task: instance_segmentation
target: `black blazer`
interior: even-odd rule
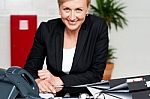
[[[88,15],[86,18],[84,23],[83,23],[79,32],[76,48],[71,70],[69,74],[65,74],[62,70],[63,47],[64,34],[64,30],[65,26],[60,18],[56,19],[50,20],[47,22],[42,22],[39,27],[37,31],[35,36],[33,45],[27,59],[26,63],[24,67],[28,72],[32,74],[34,78],[38,78],[37,71],[40,69],[42,69],[45,57],[46,57],[46,60],[47,68],[53,75],[58,76],[61,78],[65,86],[69,86],[83,84],[97,82],[101,80],[103,75],[103,74],[106,64],[108,48],[108,41],[109,43],[108,36],[108,28],[104,20],[103,19],[92,15]]]

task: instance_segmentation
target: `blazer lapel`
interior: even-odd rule
[[[81,53],[83,50],[84,45],[86,41],[88,34],[88,32],[86,30],[82,29],[81,29],[79,33],[77,43],[74,57],[72,67],[71,71],[72,69],[73,71],[76,67],[76,63],[77,64],[80,57]]]
[[[56,43],[55,41],[56,45],[55,47],[56,53],[56,62],[57,66],[56,66],[58,71],[62,71],[62,63],[63,53],[63,49],[64,35],[64,27],[60,27],[59,29],[58,27],[56,34],[57,32],[56,39]]]

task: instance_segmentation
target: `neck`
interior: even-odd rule
[[[73,31],[66,28],[65,31],[65,35],[66,35],[72,38],[77,38],[79,30],[77,30]]]
[[[76,46],[78,35],[78,31],[69,31],[66,29],[65,28],[64,37],[64,48],[72,48]]]

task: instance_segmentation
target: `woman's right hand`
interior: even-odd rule
[[[39,79],[35,79],[36,82],[39,88],[39,91],[43,93],[48,92],[52,92],[50,93],[56,94],[56,90],[54,86],[52,85],[51,84],[48,80],[44,79],[37,78]]]
[[[50,82],[53,86],[57,87],[58,86],[62,86],[63,84],[63,82],[60,78],[60,77],[55,76],[52,74],[51,73],[49,70],[39,70],[38,73],[39,79],[43,79],[44,81],[44,79],[49,81],[49,84]]]

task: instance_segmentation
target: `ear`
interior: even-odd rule
[[[86,15],[88,15],[89,14],[89,10],[87,10]]]
[[[89,14],[90,6],[89,7],[88,5],[86,14],[88,15]]]
[[[90,14],[89,13],[89,11],[87,11],[86,15]]]

